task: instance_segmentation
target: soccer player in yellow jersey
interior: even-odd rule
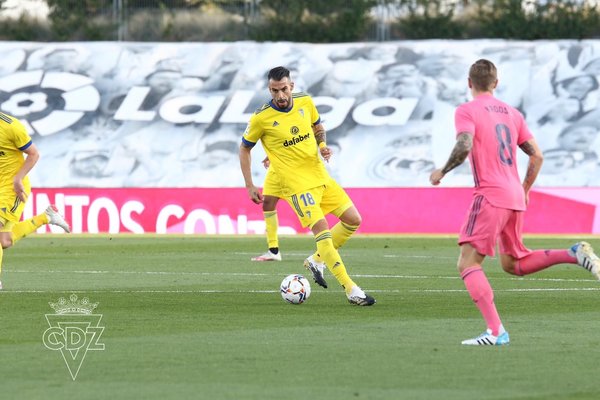
[[[53,205],[48,207],[45,212],[25,221],[20,221],[26,202],[31,190],[28,174],[37,162],[40,156],[38,151],[27,132],[25,126],[15,118],[0,112],[0,245],[0,273],[2,264],[3,250],[10,247],[16,242],[45,224],[53,224],[62,227],[66,232],[70,232],[69,226]],[[3,285],[0,281],[0,290]]]
[[[297,215],[302,225],[310,228],[314,235],[317,249],[316,253],[307,259],[308,265],[317,283],[327,288],[321,271],[316,266],[322,261],[346,291],[347,298],[351,304],[366,306],[375,305],[375,299],[364,292],[348,275],[344,264],[337,250],[361,224],[361,217],[348,195],[328,173],[319,154],[327,161],[332,154],[326,143],[325,129],[321,123],[319,114],[310,96],[304,93],[292,93],[294,85],[291,79],[289,70],[283,67],[276,67],[268,72],[268,87],[272,100],[253,114],[243,136],[240,148],[240,164],[250,199],[257,204],[263,201],[262,194],[252,181],[251,164],[251,149],[260,139],[270,162],[270,167],[277,174],[281,196],[288,202]],[[341,221],[330,230],[324,215],[332,213]]]
[[[251,258],[252,261],[282,261],[282,256],[279,248],[278,233],[278,217],[276,208],[279,198],[283,198],[280,188],[279,179],[273,168],[269,168],[271,164],[267,156],[262,162],[267,170],[262,192],[262,206],[265,225],[267,244],[268,249],[266,253]]]

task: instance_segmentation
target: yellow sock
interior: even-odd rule
[[[358,225],[355,226],[343,223],[342,221],[339,221],[331,230],[332,239],[335,249],[338,249],[344,245],[354,232],[358,229]],[[312,257],[318,262],[324,262],[318,251]]]
[[[339,254],[335,248],[331,236],[331,230],[325,230],[315,235],[315,239],[317,247],[317,254],[318,252],[330,271],[344,288],[347,294],[356,285],[352,280],[347,273],[345,266]]]
[[[277,233],[278,229],[278,217],[276,209],[275,211],[269,211],[263,212],[264,217],[266,225],[266,235],[268,244],[268,248],[275,248],[279,247],[278,242],[278,237]]]
[[[340,221],[331,229],[333,243],[334,247],[338,249],[344,245],[351,236],[359,227],[358,225],[355,226],[343,223],[344,222]]]
[[[15,224],[12,230],[13,243],[15,243],[19,240],[30,234],[42,226],[48,223],[48,218],[46,214],[42,213],[31,218],[27,220]]]

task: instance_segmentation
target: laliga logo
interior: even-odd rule
[[[50,135],[65,129],[74,124],[82,118],[86,112],[95,111],[100,103],[100,95],[93,85],[93,80],[86,76],[65,72],[51,72],[45,73],[41,70],[19,72],[0,78],[0,109],[18,118],[28,127],[30,132],[34,132],[43,136]]]
[[[91,314],[99,303],[90,303],[87,296],[79,301],[77,295],[71,294],[69,301],[61,297],[56,304],[51,302],[48,304],[55,310],[55,314],[45,314],[50,327],[43,333],[43,344],[50,350],[60,351],[73,380],[75,380],[88,350],[105,350],[105,343],[98,343],[104,328],[99,325],[102,314]]]

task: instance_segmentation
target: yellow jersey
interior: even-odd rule
[[[253,114],[244,133],[242,141],[245,146],[252,147],[260,140],[270,161],[270,168],[273,168],[280,178],[281,191],[283,195],[290,196],[308,189],[324,185],[330,177],[320,156],[312,127],[320,122],[320,116],[311,97],[305,93],[292,93],[293,100],[291,108],[283,110],[278,108],[272,101],[264,105]]]
[[[13,178],[24,163],[25,157],[23,153],[32,143],[31,137],[29,136],[25,127],[22,123],[15,118],[4,113],[0,112],[0,187],[9,187],[12,191],[13,183]],[[27,187],[29,186],[29,179],[26,175],[22,183]]]

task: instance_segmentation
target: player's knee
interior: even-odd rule
[[[262,208],[264,212],[271,211],[275,211],[278,200],[278,198],[276,197],[270,196],[266,195],[268,196],[264,196]]]
[[[463,271],[472,266],[470,263],[466,263],[468,262],[461,249],[461,252],[457,260],[456,265],[458,272],[462,274]]]
[[[470,266],[465,263],[460,259],[459,259],[456,265],[457,269],[460,274],[462,274],[463,271],[470,267]]]
[[[356,209],[357,208],[352,208],[348,210],[341,216],[340,220],[346,224],[358,227],[362,222],[362,218],[360,214]]]
[[[462,273],[466,270],[477,266],[481,266],[481,263],[475,262],[461,255],[458,260],[456,266],[458,271],[462,276]]]

